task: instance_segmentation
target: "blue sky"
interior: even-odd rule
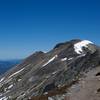
[[[47,51],[51,49],[56,43],[65,41],[76,38],[84,39],[88,39],[94,42],[99,45],[100,43],[100,0],[0,0],[0,59],[11,59],[22,58],[26,57],[36,51],[39,50]]]

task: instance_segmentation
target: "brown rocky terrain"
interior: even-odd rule
[[[96,45],[90,41],[86,40],[82,40],[76,39],[77,40],[72,40],[67,42],[58,44],[50,51],[46,53],[42,52],[43,51],[37,52],[27,58],[20,64],[16,66],[0,77],[0,100],[100,100],[100,51],[100,47]]]

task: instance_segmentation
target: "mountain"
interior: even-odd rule
[[[60,43],[55,46],[52,50],[46,53],[45,53],[41,51],[35,53],[27,58],[20,64],[16,66],[3,75],[0,79],[0,100],[100,100],[100,47],[96,45],[90,41],[86,40],[75,39],[64,43]]]
[[[1,59],[0,64],[0,75],[4,73],[11,68],[17,64],[18,64],[22,61],[20,60],[6,60],[2,61]]]

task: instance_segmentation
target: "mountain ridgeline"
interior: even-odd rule
[[[82,78],[84,78],[85,74],[86,74],[95,69],[98,68],[97,72],[98,71],[100,67],[100,47],[95,45],[95,44],[90,41],[86,40],[82,40],[77,39],[66,42],[58,44],[50,51],[46,53],[45,53],[41,51],[35,53],[27,58],[20,64],[16,66],[3,75],[2,76],[0,80],[0,100],[46,100],[87,100],[85,99],[74,99],[76,98],[66,99],[68,96],[68,94],[69,94],[67,90],[77,83]],[[100,98],[98,99],[94,99],[96,100],[100,100]]]

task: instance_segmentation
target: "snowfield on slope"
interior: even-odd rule
[[[43,67],[47,65],[51,62],[56,58],[59,56],[57,55],[55,55],[55,56],[48,61],[48,62],[43,65]]]
[[[65,58],[62,58],[61,61],[66,61],[67,60],[66,56]]]
[[[84,40],[75,44],[74,45],[75,52],[78,54],[81,54],[83,52],[82,48],[84,47],[88,48],[88,44],[95,44],[93,42],[86,40]]]
[[[5,78],[4,76],[1,80],[0,78],[0,82],[2,82]]]
[[[7,97],[4,97],[0,98],[0,100],[8,100],[8,98]]]
[[[24,68],[16,72],[9,76],[9,78],[10,78],[19,73],[23,71],[24,69]]]

